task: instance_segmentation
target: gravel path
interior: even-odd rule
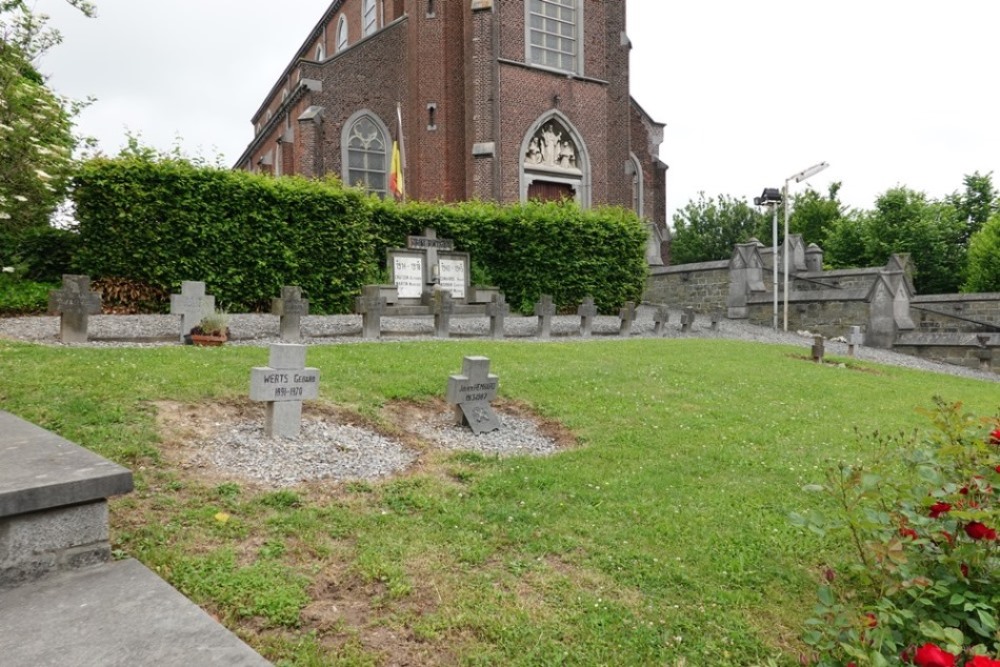
[[[377,479],[407,470],[419,457],[402,443],[369,430],[330,421],[304,418],[300,437],[291,439],[265,437],[261,422],[235,421],[221,425],[213,437],[188,444],[194,453],[192,463],[272,487],[286,487],[312,480],[348,481]],[[534,421],[498,412],[502,429],[475,437],[468,429],[455,427],[450,409],[403,426],[441,449],[473,451],[490,456],[545,456],[559,451],[556,443],[540,433]],[[179,345],[179,319],[170,315],[115,316],[103,315],[90,318],[90,347],[133,347]],[[691,332],[680,332],[680,311],[672,312],[663,338],[699,337],[733,339],[798,346],[808,351],[813,341],[809,333],[784,333],[734,320],[723,320],[714,332],[707,318],[699,315]],[[360,315],[308,316],[302,319],[305,344],[346,344],[362,342]],[[1000,382],[1000,375],[925,360],[885,350],[858,346],[856,359],[974,378],[994,383]],[[58,346],[58,317],[44,316],[0,319],[0,337]],[[267,345],[278,340],[278,318],[273,315],[231,315],[232,345]],[[382,318],[383,341],[431,339],[434,329],[431,317]],[[504,330],[509,340],[536,341],[537,318],[509,316]],[[451,333],[456,337],[488,335],[488,319],[484,317],[452,318]],[[553,341],[579,340],[579,317],[554,317],[552,328]],[[595,319],[593,340],[614,340],[619,328],[619,318],[601,315]],[[653,337],[653,308],[639,307],[632,336]],[[833,340],[825,343],[828,355],[847,356],[847,344]]]

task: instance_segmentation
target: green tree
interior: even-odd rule
[[[72,131],[72,119],[81,105],[60,97],[49,90],[33,62],[61,39],[59,32],[46,28],[46,16],[33,13],[23,0],[0,0],[0,152],[0,231],[10,237],[30,228],[46,225],[52,212],[64,198],[73,167],[72,152],[76,144]],[[93,6],[81,0],[66,0],[88,15],[93,15]]]
[[[993,215],[970,239],[968,254],[967,277],[963,287],[963,291],[970,292],[1000,292],[1000,212]]]
[[[967,232],[964,239],[967,243],[973,234],[979,231],[989,218],[1000,209],[1000,197],[992,182],[992,171],[983,176],[977,171],[970,175],[965,175],[963,181],[965,188],[964,192],[953,193],[947,200],[957,208],[960,219],[967,224]]]
[[[966,262],[966,249],[963,242],[966,226],[957,209],[952,203],[931,201],[922,193],[902,187],[889,190],[878,197],[874,210],[846,218],[834,224],[827,236],[825,260],[834,267],[878,266],[884,264],[893,253],[909,253],[916,269],[914,280],[918,293],[929,294],[956,292],[961,284]]]
[[[791,232],[801,234],[806,244],[815,243],[824,247],[827,234],[843,216],[844,207],[837,196],[841,187],[841,182],[835,182],[830,185],[827,196],[822,195],[812,188],[808,188],[805,192],[795,195],[790,215],[789,226]]]
[[[745,242],[750,238],[762,234],[769,226],[769,217],[750,206],[745,199],[737,199],[724,194],[707,199],[704,192],[699,192],[698,200],[690,202],[673,216],[673,233],[671,241],[671,264],[681,264],[728,259],[731,255],[735,244]]]

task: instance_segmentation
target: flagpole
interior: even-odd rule
[[[406,167],[406,156],[403,132],[401,110],[401,103],[397,101],[397,133],[399,142],[400,158],[401,163],[400,168],[402,179],[404,185],[401,198],[402,203],[406,201],[406,191],[405,187],[406,179],[405,175]]]

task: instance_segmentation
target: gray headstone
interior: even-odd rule
[[[497,375],[489,373],[489,358],[477,356],[468,356],[463,359],[462,374],[449,376],[446,398],[447,402],[455,406],[456,420],[459,425],[468,425],[475,434],[496,430],[500,427],[499,419],[489,403],[496,398],[499,380]]]
[[[501,293],[497,293],[486,307],[486,312],[490,320],[490,334],[492,338],[504,338],[504,324],[506,315],[509,313],[509,306],[506,302],[505,295]]]
[[[439,338],[445,338],[449,337],[450,331],[450,318],[454,310],[454,301],[452,295],[449,291],[439,289],[434,292],[432,305],[434,317],[435,332],[435,336]]]
[[[88,322],[90,314],[99,314],[101,310],[101,298],[99,294],[90,291],[90,276],[64,274],[62,288],[50,292],[48,309],[50,314],[60,314],[60,340],[64,343],[79,343],[88,341]]]
[[[538,335],[543,338],[549,338],[551,335],[551,328],[552,320],[555,314],[555,307],[551,295],[541,295],[540,301],[535,304],[534,311],[534,315],[538,317],[539,326]]]
[[[318,399],[319,372],[317,368],[305,367],[306,345],[278,343],[270,345],[269,366],[252,368],[250,382],[250,400],[266,402],[265,434],[269,436],[298,437],[301,427],[302,400]]]
[[[192,329],[207,315],[215,312],[215,297],[206,293],[205,283],[200,281],[183,281],[180,294],[171,294],[171,314],[181,315],[180,341],[184,342],[186,336],[190,335]]]
[[[722,313],[719,311],[712,311],[710,318],[710,327],[712,331],[718,331],[719,327],[719,323],[722,318]]]
[[[297,286],[282,286],[281,297],[272,299],[272,314],[280,316],[279,333],[280,339],[284,341],[301,341],[301,318],[309,313],[309,301],[302,298],[301,288]]]
[[[589,337],[592,335],[593,323],[597,313],[597,309],[592,296],[587,296],[580,305],[577,310],[577,315],[581,318],[580,329],[580,335],[583,337]]]
[[[620,326],[619,335],[624,336],[631,335],[632,326],[635,318],[635,306],[634,302],[626,302],[624,306],[620,311],[619,315],[620,319]]]
[[[654,316],[654,335],[662,335],[665,329],[665,325],[669,322],[669,311],[667,306],[661,306],[656,309]]]

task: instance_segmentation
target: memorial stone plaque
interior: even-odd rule
[[[426,281],[424,255],[418,252],[390,251],[389,266],[391,273],[391,281],[397,288],[398,297],[402,299],[417,299],[421,298]]]
[[[465,299],[466,295],[468,265],[465,257],[460,256],[439,257],[438,261],[439,271],[439,283],[442,289],[449,291],[454,299]]]

